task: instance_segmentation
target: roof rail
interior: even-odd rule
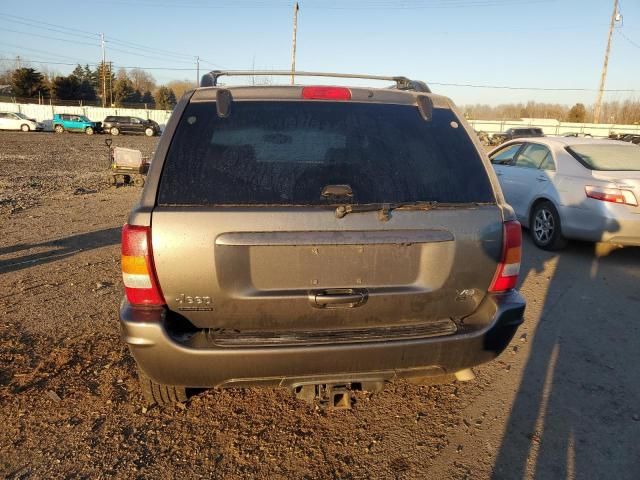
[[[395,82],[395,86],[389,88],[401,90],[408,90],[427,93],[432,93],[427,84],[418,80],[412,80],[403,76],[384,76],[360,74],[331,73],[321,72],[317,72],[295,71],[295,76],[316,77],[348,78],[357,79],[365,79],[391,81]],[[202,76],[200,86],[203,87],[217,86],[218,78],[224,76],[291,76],[293,72],[282,70],[261,71],[243,70],[214,70]]]

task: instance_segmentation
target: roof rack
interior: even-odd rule
[[[430,93],[432,92],[425,82],[417,80],[412,80],[403,76],[383,76],[360,74],[330,73],[322,72],[317,72],[295,71],[293,76],[343,78],[362,79],[389,81],[395,82],[395,86],[389,87],[393,89]],[[200,86],[205,87],[217,86],[218,78],[224,76],[292,76],[292,72],[283,70],[262,71],[242,70],[214,70],[202,76]]]

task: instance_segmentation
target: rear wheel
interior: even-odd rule
[[[145,129],[145,135],[149,137],[152,137],[154,135],[154,131],[151,127]]]
[[[140,177],[135,177],[134,180],[134,185],[140,187],[144,186],[145,182],[144,178]]]
[[[30,127],[28,125],[24,124],[21,127],[21,131],[24,132],[28,132],[30,131]]]
[[[138,376],[144,398],[146,402],[150,405],[156,404],[161,406],[164,405],[169,405],[174,403],[187,401],[188,397],[186,388],[182,387],[159,384],[153,381],[138,368]]]
[[[564,248],[567,242],[561,231],[561,224],[559,215],[554,205],[548,201],[544,201],[535,205],[531,214],[530,227],[531,235],[534,242],[539,248],[546,250],[558,250]]]
[[[112,127],[110,130],[110,134],[114,136],[115,136],[119,135],[120,131],[119,130],[117,127]]]
[[[54,128],[55,133],[63,133],[64,131],[64,127],[61,125],[55,125]]]
[[[94,133],[94,129],[92,127],[88,127],[85,129],[85,133],[88,135],[93,135]]]

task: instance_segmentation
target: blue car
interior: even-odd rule
[[[66,131],[84,132],[89,135],[102,132],[102,126],[101,122],[96,122],[89,120],[85,115],[65,114],[54,114],[52,122],[53,128],[56,133],[62,133]]]

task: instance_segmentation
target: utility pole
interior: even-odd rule
[[[105,46],[104,33],[101,33],[100,36],[101,40],[102,58],[102,76],[103,84],[102,107],[105,108],[106,96],[106,65],[105,50]]]
[[[112,79],[113,77],[112,72],[113,66],[111,60],[109,63],[109,71],[108,69],[109,75],[109,84],[110,100],[109,107],[113,107],[113,90]]]
[[[21,69],[22,67],[21,61],[21,57],[19,55],[17,56],[16,57],[16,69]]]
[[[297,21],[299,6],[297,1],[294,6],[293,28],[292,47],[291,75],[291,85],[294,85],[295,81],[295,72],[296,50],[297,24]]]
[[[601,75],[600,85],[594,111],[594,117],[593,122],[599,124],[601,112],[607,72],[612,36],[618,12],[618,0],[614,0],[614,6],[609,28],[607,45],[605,54],[604,63]]]
[[[196,79],[196,89],[199,85],[200,81],[200,76],[199,72],[200,68],[200,57],[198,56],[196,56],[196,72],[197,70]]]

